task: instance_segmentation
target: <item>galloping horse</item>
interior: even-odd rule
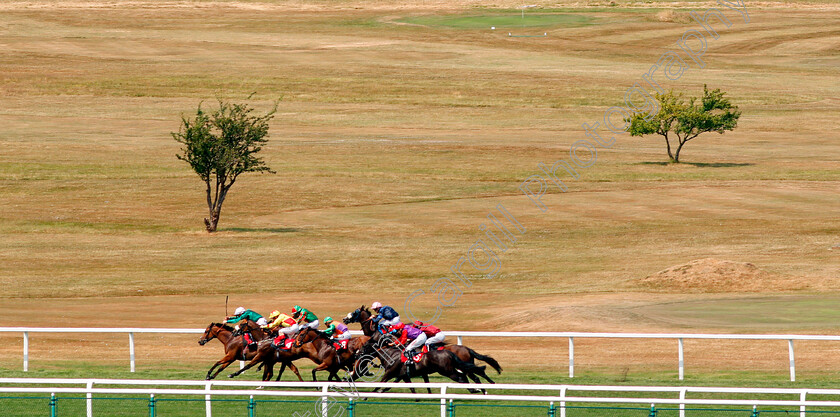
[[[272,341],[269,334],[268,337],[260,341],[256,350],[249,363],[239,370],[229,375],[229,378],[234,378],[254,366],[261,363],[263,367],[263,381],[269,381],[273,376],[273,366],[278,361],[282,364],[278,373],[277,380],[279,381],[287,365],[292,370],[301,382],[303,381],[298,369],[292,362],[292,361],[306,357],[302,353],[300,349],[293,349],[289,351],[277,349],[272,345]],[[254,327],[260,328],[255,322],[249,320],[243,329],[245,331],[252,331]]]
[[[322,332],[308,327],[300,330],[295,340],[294,348],[301,349],[308,352],[310,359],[318,365],[312,371],[313,381],[317,381],[316,372],[326,370],[329,372],[328,381],[341,381],[336,372],[341,368],[340,360],[334,347],[328,336]],[[348,360],[351,366],[353,364]]]
[[[496,370],[500,374],[502,369],[498,362],[493,358],[487,355],[483,355],[466,346],[460,345],[445,344],[443,350],[449,351],[456,355],[460,360],[474,365],[476,360],[484,361]],[[372,336],[376,331],[376,327],[372,320],[372,314],[363,304],[361,307],[350,313],[343,319],[345,324],[357,322],[361,324],[362,330],[366,336]],[[481,383],[481,381],[476,375],[481,376],[491,383],[495,383],[486,373],[484,368],[480,367],[476,367],[474,372],[467,373],[468,377],[476,383]]]
[[[454,353],[443,350],[434,350],[426,352],[418,362],[401,362],[402,349],[384,340],[387,336],[376,333],[360,352],[367,356],[374,355],[378,356],[385,369],[379,382],[385,382],[392,379],[409,383],[411,377],[421,376],[425,383],[429,382],[428,374],[438,373],[459,383],[467,383],[466,375],[483,370],[484,366],[480,367],[460,360]],[[359,374],[364,374],[367,370],[360,370]],[[470,388],[469,392],[479,392]],[[373,392],[380,392],[379,388]],[[431,393],[431,388],[426,389]],[[385,389],[381,393],[390,390]],[[411,387],[412,392],[416,391]]]
[[[214,338],[216,338],[224,345],[225,351],[225,355],[208,370],[205,380],[210,380],[216,377],[219,373],[236,360],[247,360],[255,357],[256,351],[245,345],[244,338],[234,333],[234,329],[226,324],[216,323],[211,323],[206,329],[203,336],[198,342],[202,346]],[[215,373],[212,372],[218,367]]]

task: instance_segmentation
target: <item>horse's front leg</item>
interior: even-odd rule
[[[241,369],[229,375],[229,378],[233,378],[243,373],[257,364],[262,363],[266,355],[262,354],[258,351],[256,355],[252,358],[248,364],[247,364]]]
[[[235,361],[236,356],[232,354],[227,354],[227,355],[218,362],[217,361],[218,369],[212,375],[207,378],[209,380],[213,379],[226,368]]]

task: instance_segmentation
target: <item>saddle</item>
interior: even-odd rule
[[[420,352],[414,355],[410,358],[405,357],[405,352],[401,352],[401,362],[404,363],[410,361],[413,363],[419,362],[425,354],[429,352],[428,346],[424,345]]]
[[[244,346],[248,347],[252,347],[252,345],[256,345],[257,343],[253,338],[251,334],[246,332],[243,335]]]
[[[278,335],[272,342],[272,346],[277,349],[284,350],[291,350],[293,346],[294,342],[294,338],[282,338],[286,335]]]
[[[436,343],[432,345],[430,345],[430,350],[438,350],[436,351],[444,350],[445,346],[445,344],[441,343]]]
[[[343,349],[348,349],[349,340],[341,340],[343,341],[333,342],[333,346],[336,350]]]

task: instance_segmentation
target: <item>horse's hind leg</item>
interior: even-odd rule
[[[474,383],[478,384],[482,383],[482,382],[475,373],[466,373],[467,377],[473,381]],[[484,389],[479,390],[485,395],[487,394],[486,390]],[[484,377],[488,379],[489,380],[485,374]],[[492,383],[493,383],[491,379],[490,381]]]
[[[276,379],[276,381],[278,381],[280,380],[285,369],[287,365],[287,362],[283,361],[281,363],[281,367],[278,373],[278,375]]]
[[[229,378],[233,378],[243,373],[254,366],[262,363],[266,355],[259,352],[251,359],[252,360],[241,369],[229,375]]]
[[[303,382],[303,379],[297,367],[291,362],[289,362],[288,366],[295,374],[298,378],[300,382]]]

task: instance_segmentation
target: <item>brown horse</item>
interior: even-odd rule
[[[496,370],[500,374],[502,369],[498,362],[493,358],[487,355],[480,354],[468,347],[461,345],[444,344],[444,350],[449,351],[456,355],[459,360],[475,365],[475,360],[480,360],[485,362]],[[350,313],[343,319],[345,324],[357,322],[361,324],[363,333],[367,336],[371,336],[377,332],[376,326],[372,319],[372,314],[363,304],[361,307]],[[495,383],[486,373],[484,367],[476,367],[474,372],[467,373],[467,376],[476,383],[482,383],[478,377],[479,375],[491,383]]]
[[[342,367],[340,359],[329,337],[324,333],[308,327],[300,330],[295,340],[294,348],[303,350],[307,352],[309,358],[318,365],[312,371],[313,381],[317,381],[316,372],[325,370],[329,372],[328,381],[341,381],[336,372]],[[352,361],[348,360],[348,364],[352,366]]]
[[[216,362],[208,371],[205,379],[210,380],[214,378],[224,369],[237,360],[247,360],[253,358],[257,351],[246,345],[241,333],[235,334],[233,328],[225,324],[217,323],[211,323],[206,329],[203,336],[198,342],[202,346],[214,338],[218,339],[224,346],[225,352],[223,358]]]
[[[263,368],[263,381],[269,381],[273,376],[273,367],[277,361],[281,363],[281,368],[276,379],[279,381],[287,365],[292,370],[301,382],[303,381],[298,369],[292,361],[306,357],[300,349],[284,350],[275,348],[272,343],[272,335],[268,334],[266,339],[260,341],[257,349],[250,362],[241,369],[229,375],[229,378],[233,378],[241,374],[259,363]],[[249,320],[243,330],[247,331],[251,330],[255,327],[260,328],[257,324]]]

